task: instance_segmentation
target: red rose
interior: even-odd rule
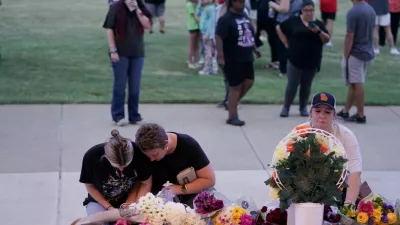
[[[261,210],[262,214],[263,213],[267,212],[268,208],[265,206],[263,206]]]

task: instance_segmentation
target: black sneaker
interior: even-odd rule
[[[234,118],[228,119],[227,118],[226,123],[234,126],[241,126],[245,125],[245,122],[236,117]]]
[[[143,120],[142,117],[139,117],[133,120],[130,120],[129,123],[132,124],[137,124],[137,123],[142,121]]]
[[[280,112],[280,117],[288,117],[289,115],[289,108],[287,107],[283,107],[281,113]]]
[[[309,117],[309,114],[306,107],[302,108],[300,110],[300,116],[305,117]]]
[[[349,117],[349,113],[348,112],[346,113],[345,114],[343,110],[342,110],[336,114],[338,117],[342,117],[344,119],[348,119]]]
[[[361,117],[357,112],[356,114],[355,114],[351,116],[346,119],[345,120],[349,122],[364,123],[366,123],[366,116]]]
[[[218,107],[223,108],[226,110],[228,110],[228,108],[227,101],[221,101],[218,105]]]

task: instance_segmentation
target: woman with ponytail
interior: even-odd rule
[[[88,215],[120,207],[124,203],[131,203],[135,202],[151,190],[152,182],[150,164],[149,160],[131,140],[121,136],[116,129],[111,132],[112,137],[104,143],[96,145],[87,151],[83,158],[81,173],[79,182],[84,183],[88,192],[88,196],[83,203],[86,208]]]
[[[113,121],[120,126],[125,125],[128,121],[125,121],[125,113],[124,108],[126,83],[128,83],[128,116],[129,123],[134,124],[142,120],[141,116],[138,109],[140,92],[140,86],[142,74],[142,70],[144,65],[144,29],[151,29],[151,15],[141,0],[121,0],[111,5],[103,26],[107,31],[107,36],[109,48],[110,59],[112,63],[112,67],[114,74],[114,80],[111,111]]]

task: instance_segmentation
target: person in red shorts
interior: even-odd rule
[[[329,33],[330,37],[333,37],[333,28],[334,24],[333,24],[336,17],[337,7],[337,0],[320,0],[320,7],[321,15],[322,19],[326,26]],[[329,41],[326,45],[326,46],[331,47],[332,45],[331,41]]]

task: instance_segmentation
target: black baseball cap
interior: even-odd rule
[[[335,110],[336,108],[336,100],[334,96],[329,93],[325,92],[322,92],[315,94],[312,99],[312,103],[311,107],[314,107],[318,105],[327,105],[331,107],[331,108]]]

